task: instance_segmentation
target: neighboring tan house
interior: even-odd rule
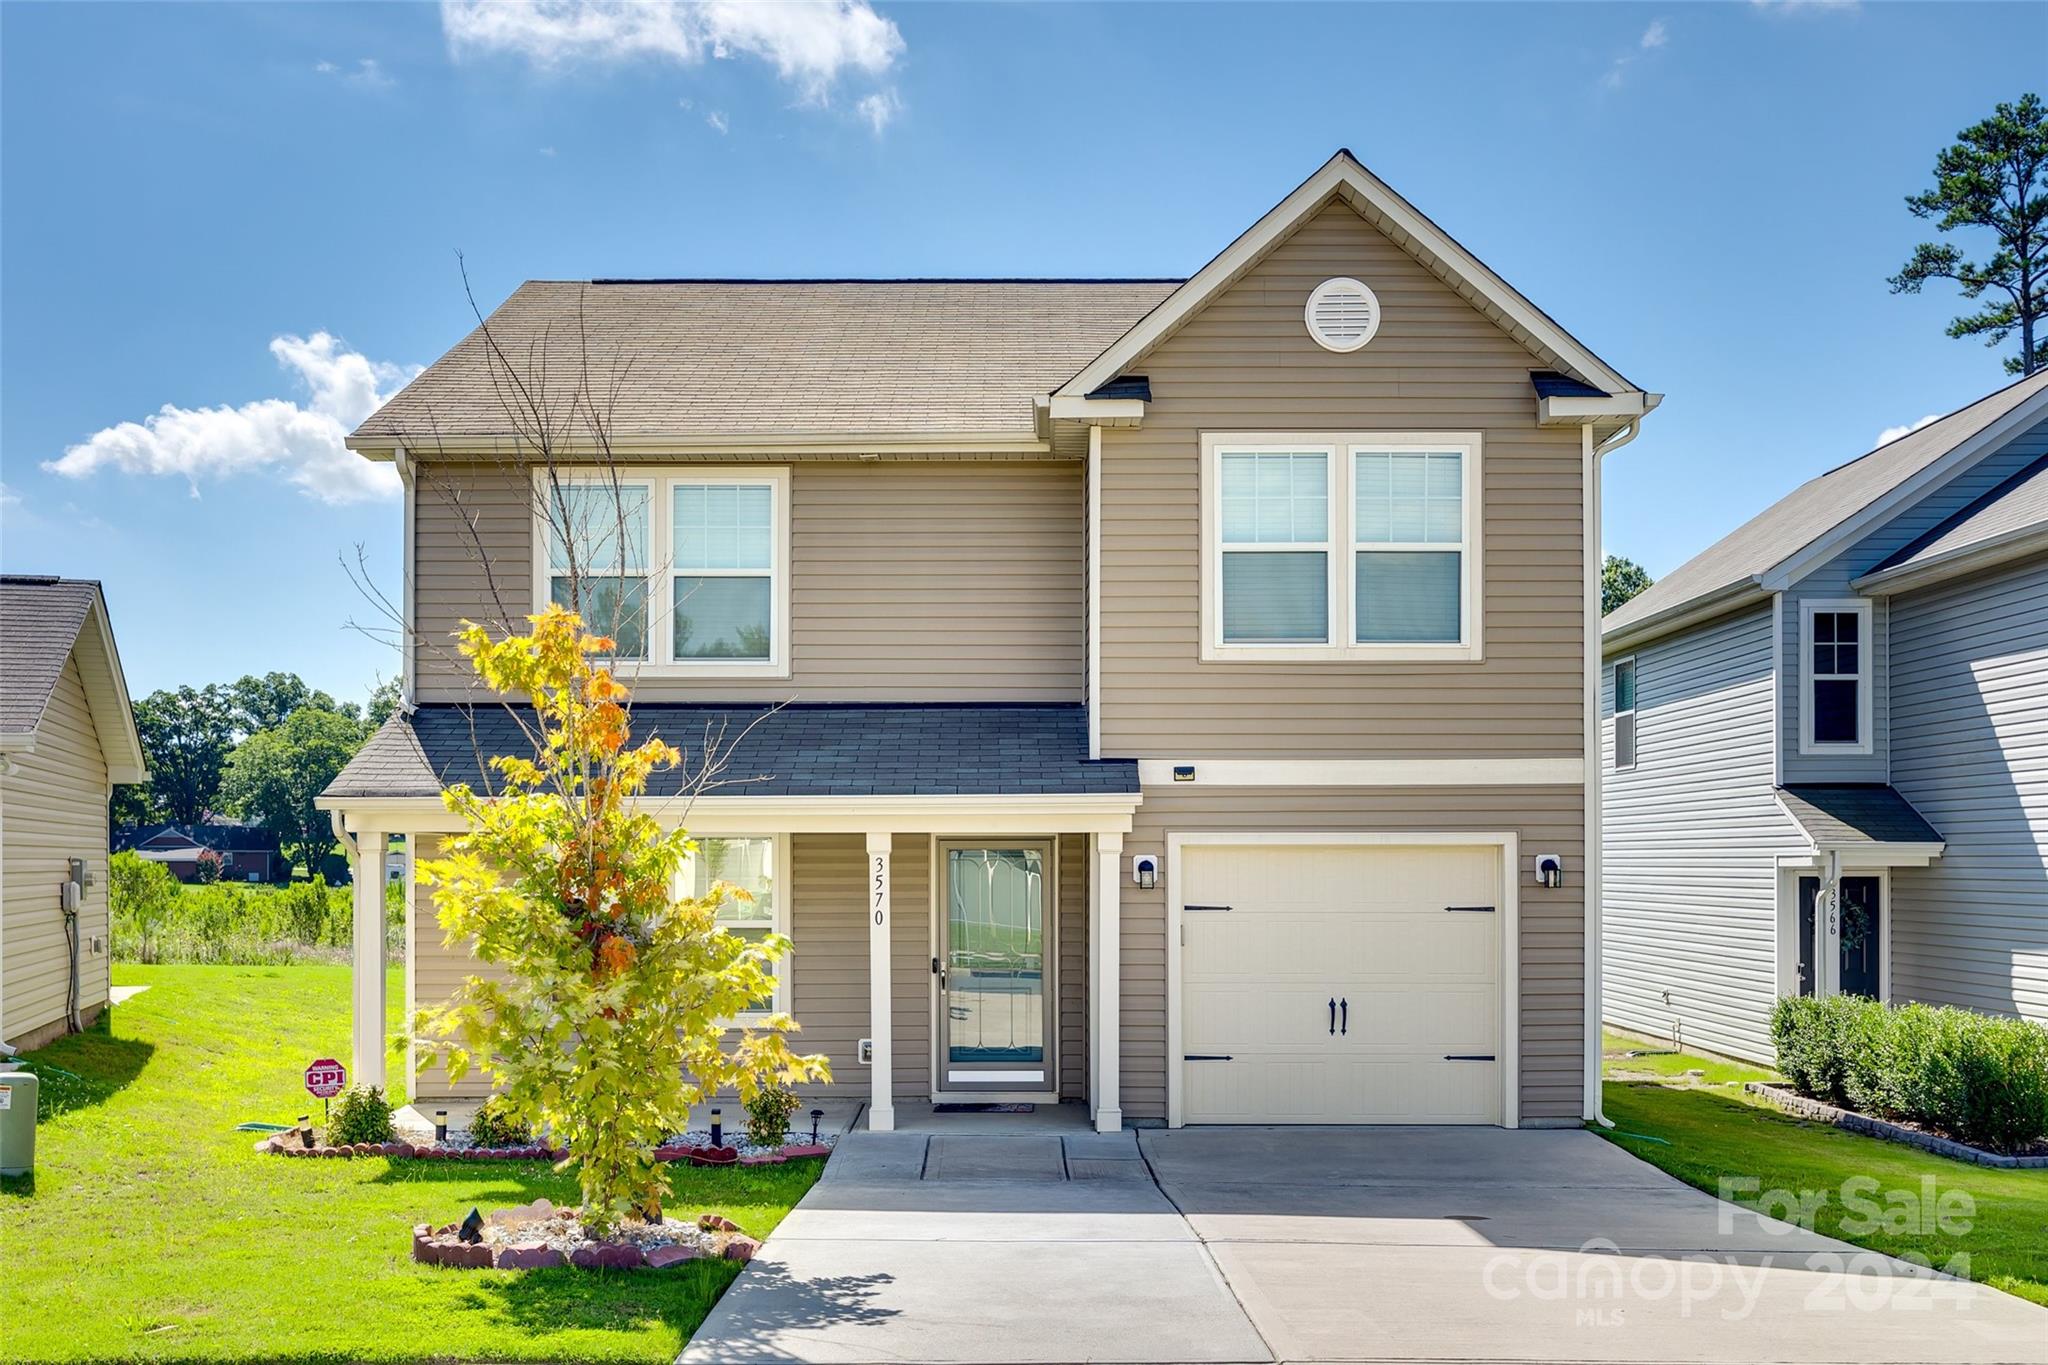
[[[406,704],[323,796],[368,860],[398,831],[429,858],[451,824],[438,793],[522,741],[510,715],[480,698],[449,638],[464,616],[501,628],[566,591],[569,545],[637,694],[634,724],[701,757],[707,735],[733,741],[721,786],[690,804],[698,887],[723,878],[757,893],[732,927],[788,930],[797,945],[776,994],[875,1129],[931,1102],[1085,1102],[1095,1124],[1361,1122],[1576,1125],[1597,1101],[1586,975],[1597,941],[1587,908],[1588,746],[1594,724],[1598,461],[1656,404],[1350,157],[1341,152],[1189,280],[605,281],[522,285],[487,323],[570,447],[558,493],[532,464],[475,332],[359,427],[350,446],[396,466],[406,486]],[[476,964],[444,937],[422,892],[407,935],[409,1008],[444,996]],[[619,466],[615,488],[565,399],[587,342]],[[385,974],[367,955],[357,970],[357,1075],[382,1075]],[[448,1095],[438,1072],[407,1081],[413,1096]]]
[[[2038,373],[1806,483],[1604,620],[1604,1017],[1618,1026],[1741,1057],[1769,1059],[1768,1016],[1780,996],[1847,992],[1890,1000],[1947,1003],[2048,1021],[2048,372]]]
[[[38,576],[0,575],[0,1039],[18,1049],[32,1048],[93,1021],[108,1001],[110,961],[108,895],[109,802],[115,785],[147,781],[144,760],[101,588],[97,582]]]
[[[276,833],[257,826],[208,820],[192,826],[164,823],[119,830],[113,842],[114,852],[130,851],[147,860],[161,863],[184,883],[197,882],[202,854],[209,849],[220,857],[220,881],[263,883],[288,880],[291,871],[280,853],[280,842]]]

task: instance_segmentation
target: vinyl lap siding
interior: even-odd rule
[[[1203,832],[1329,833],[1359,831],[1513,831],[1519,835],[1521,1114],[1525,1122],[1580,1119],[1584,1060],[1583,881],[1570,875],[1561,890],[1538,889],[1532,879],[1535,853],[1559,852],[1570,870],[1583,868],[1584,794],[1575,786],[1520,788],[1151,788],[1137,814],[1130,849],[1164,854],[1168,834]],[[1121,1013],[1121,1086],[1123,1111],[1130,1120],[1155,1121],[1166,1118],[1166,951],[1168,887],[1146,892],[1128,884],[1122,890]]]
[[[1528,373],[1540,362],[1349,209],[1336,205],[1316,216],[1134,368],[1148,374],[1154,398],[1139,429],[1107,429],[1103,444],[1102,732],[1105,755],[1174,758],[1207,757],[1310,758],[1435,755],[1569,755],[1582,748],[1582,455],[1578,430],[1539,430]],[[1484,661],[1479,664],[1200,662],[1199,436],[1221,431],[1480,430],[1484,435]],[[1349,356],[1325,352],[1306,334],[1301,309],[1314,285],[1339,274],[1360,277],[1378,293],[1385,319],[1374,342]]]
[[[1802,847],[1796,829],[1773,799],[1771,613],[1764,607],[1653,643],[1637,653],[1637,764],[1626,772],[1613,770],[1613,659],[1602,668],[1603,1018],[1614,1025],[1663,1038],[1681,1030],[1686,1044],[1753,1059],[1771,1056],[1767,1020],[1777,993],[1776,853]]]
[[[1890,695],[1891,602],[1884,598],[1873,599],[1871,620],[1874,667],[1872,703],[1873,739],[1871,755],[1799,754],[1802,659],[1800,633],[1802,600],[1855,598],[1859,595],[1850,583],[2048,451],[2048,422],[2030,429],[1932,492],[1793,585],[1784,596],[1784,704],[1781,713],[1786,782],[1886,782],[1892,731],[1887,718],[1896,714]]]
[[[1068,702],[1083,699],[1083,467],[1072,461],[803,461],[792,466],[790,523],[792,676],[784,681],[639,678],[635,691],[643,700],[968,701]],[[459,700],[469,688],[469,670],[449,639],[463,617],[494,623],[532,611],[533,555],[529,473],[509,466],[458,466],[428,462],[421,467],[415,516],[420,696],[426,700]]]
[[[1945,837],[1946,852],[1927,867],[1892,871],[1892,982],[1894,997],[1958,1005],[2048,1020],[2048,767],[2048,562],[2038,559],[2019,567],[1907,594],[1894,600],[1892,782]]]
[[[18,1044],[38,1032],[61,1026],[65,1020],[70,954],[58,890],[73,857],[84,859],[93,881],[82,902],[77,925],[81,938],[79,1007],[87,1019],[108,999],[110,955],[90,951],[91,939],[108,940],[108,773],[75,657],[65,663],[37,729],[35,751],[13,755],[16,772],[0,779],[0,930],[0,1038]]]

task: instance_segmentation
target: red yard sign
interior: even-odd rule
[[[305,1074],[306,1090],[315,1097],[327,1099],[340,1093],[346,1082],[346,1070],[337,1060],[329,1058],[316,1060],[307,1067]]]

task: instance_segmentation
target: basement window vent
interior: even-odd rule
[[[1310,335],[1324,349],[1338,353],[1357,351],[1371,341],[1379,328],[1381,316],[1379,301],[1371,289],[1356,278],[1340,277],[1324,281],[1311,292],[1305,308],[1305,322]]]

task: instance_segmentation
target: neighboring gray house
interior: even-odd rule
[[[1808,482],[1604,619],[1602,704],[1603,1010],[1608,1023],[1740,1057],[1769,1058],[1768,1013],[1781,995],[1848,992],[2048,1019],[2048,371],[2032,376]]]

